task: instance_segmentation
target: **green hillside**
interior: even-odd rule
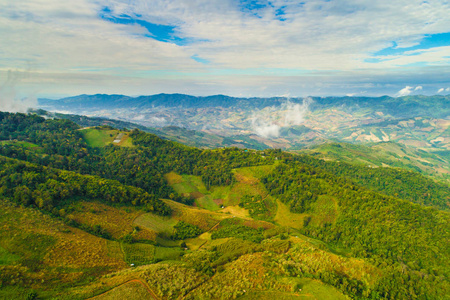
[[[359,165],[363,165],[373,167],[387,167],[400,168],[418,172],[444,182],[450,183],[450,161],[448,156],[445,151],[428,151],[417,149],[393,142],[382,142],[378,143],[369,143],[364,145],[360,145],[347,143],[330,143],[313,146],[297,151],[292,151],[295,153],[302,153],[326,160],[330,160],[344,162]]]
[[[388,142],[378,153],[374,144],[371,148],[333,144],[310,150],[314,155],[298,155],[272,149],[258,151],[234,148],[207,150],[185,146],[138,130],[122,131],[105,127],[82,129],[70,120],[50,120],[33,115],[0,113],[0,298],[5,299],[111,299],[233,299],[450,299],[450,251],[447,243],[450,239],[449,186],[426,177],[403,164],[404,157],[426,155]],[[398,166],[373,168],[404,151]],[[444,153],[430,153],[429,164],[446,157]],[[316,157],[322,155],[335,161],[324,161]],[[347,164],[353,158],[362,164]]]

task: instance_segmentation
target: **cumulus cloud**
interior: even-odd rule
[[[310,105],[314,101],[308,97],[303,99],[303,103],[294,103],[289,100],[287,100],[278,107],[269,107],[255,113],[251,120],[251,125],[253,130],[256,134],[265,138],[276,138],[280,136],[280,130],[284,127],[290,127],[302,124],[307,113]]]
[[[176,86],[189,86],[196,89],[190,92],[196,94],[206,85],[223,87],[222,93],[227,89],[238,95],[244,88],[255,91],[260,89],[259,79],[262,73],[274,77],[266,93],[284,82],[290,82],[289,91],[297,89],[305,70],[313,73],[308,80],[339,86],[350,80],[360,81],[367,77],[366,83],[375,76],[386,75],[386,84],[396,77],[393,70],[417,63],[448,67],[450,46],[411,51],[402,55],[392,55],[378,63],[369,63],[365,60],[382,49],[391,47],[394,40],[399,48],[418,45],[425,36],[449,31],[450,25],[450,6],[444,1],[419,1],[416,5],[409,0],[387,1],[344,1],[308,0],[299,5],[290,0],[277,0],[254,11],[245,9],[234,0],[135,0],[78,0],[69,5],[58,0],[25,0],[21,1],[0,1],[0,53],[4,59],[0,60],[0,71],[18,67],[25,61],[33,61],[38,65],[40,74],[49,80],[40,84],[48,93],[72,84],[70,77],[86,77],[99,76],[133,81],[135,90],[144,91],[160,86],[154,82],[162,80],[177,93]],[[173,35],[184,40],[185,44],[158,41],[152,38],[152,33],[141,23],[122,24],[102,19],[101,12],[106,6],[115,17],[126,15],[149,23],[173,27]],[[97,90],[118,92],[118,86],[105,81],[91,83]],[[338,71],[329,76],[326,83],[317,77],[328,71]],[[250,77],[255,78],[248,87],[242,87],[242,80]],[[436,69],[431,68],[419,74],[436,74]],[[191,57],[199,57],[210,64],[198,63]],[[359,70],[366,70],[362,77],[358,75]],[[345,93],[358,90],[349,88]]]
[[[397,94],[398,98],[399,97],[410,95],[413,89],[414,88],[410,86],[406,86],[406,87],[400,90]]]
[[[450,88],[442,88],[438,89],[437,93],[441,93],[445,91],[446,92],[450,92]]]
[[[413,92],[421,91],[424,88],[421,86],[416,86],[415,88],[411,86],[406,86],[406,87],[397,92],[396,96],[399,97],[407,96],[409,95]]]

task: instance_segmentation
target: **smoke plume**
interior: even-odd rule
[[[20,81],[29,75],[25,72],[13,71],[9,70],[7,73],[7,77],[3,84],[1,84],[0,89],[0,111],[17,112],[27,112],[28,109],[37,106],[37,99],[34,97],[29,97],[22,99],[17,98],[16,86]]]
[[[305,116],[309,110],[309,107],[313,100],[309,98],[304,98],[302,104],[297,103],[293,103],[288,99],[278,107],[273,106],[264,109],[254,114],[251,120],[252,122],[252,130],[258,135],[265,138],[275,138],[279,137],[281,128],[294,126],[302,124]]]

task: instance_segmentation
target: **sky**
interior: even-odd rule
[[[446,0],[437,1],[395,0],[323,0],[303,1],[281,0],[268,1],[264,0],[84,0],[65,1],[57,0],[0,0],[0,96],[19,99],[42,97],[58,98],[71,95],[104,93],[108,94],[147,95],[162,93],[182,93],[200,96],[220,94],[242,97],[260,97],[283,96],[295,97],[316,96],[392,96],[450,94],[450,2]]]

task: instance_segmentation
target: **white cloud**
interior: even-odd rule
[[[413,89],[414,88],[410,86],[406,86],[406,87],[400,90],[397,94],[398,98],[399,97],[410,95]]]
[[[415,88],[411,86],[407,86],[399,91],[397,92],[396,96],[399,97],[410,95],[411,93],[416,92],[423,90],[423,87],[419,85],[420,86],[416,86]]]
[[[441,93],[445,91],[446,92],[450,92],[450,87],[446,88],[442,88],[438,89],[437,93]]]
[[[310,90],[323,93],[326,86],[342,86],[342,82],[366,80],[365,85],[381,73],[393,80],[395,71],[411,72],[400,67],[421,62],[435,66],[448,66],[450,46],[412,51],[406,55],[393,55],[385,57],[386,61],[374,64],[365,62],[375,52],[388,47],[395,41],[398,48],[417,45],[424,35],[446,32],[450,26],[450,5],[443,1],[428,3],[421,1],[399,0],[364,1],[348,0],[341,1],[309,0],[300,5],[289,0],[278,0],[260,11],[258,17],[243,11],[231,0],[136,0],[79,0],[68,3],[57,0],[32,0],[14,1],[0,0],[0,70],[23,68],[24,61],[33,63],[40,75],[32,80],[46,78],[39,88],[53,91],[70,90],[73,82],[66,78],[76,77],[80,80],[97,76],[103,79],[83,88],[120,92],[114,82],[121,81],[122,92],[131,84],[135,90],[144,93],[164,84],[175,93],[177,86],[196,88],[189,93],[201,93],[207,85],[238,94],[245,88],[250,93],[262,91],[260,81],[268,78],[265,93],[277,92],[277,86],[291,84],[283,91]],[[109,22],[99,17],[99,11],[107,6],[117,15],[124,14],[136,16],[153,23],[176,26],[175,33],[182,38],[189,38],[191,42],[183,46],[161,42],[142,36],[147,30],[139,25],[126,25]],[[282,22],[275,17],[275,10],[284,7],[286,21]],[[211,62],[208,66],[190,58],[194,55]],[[434,70],[430,68],[422,72],[420,76],[430,77]],[[320,72],[331,72],[324,82]],[[289,70],[299,71],[295,78],[289,75]],[[320,83],[324,85],[315,89],[309,87]],[[406,80],[394,87],[404,86]],[[302,90],[298,84],[306,85]]]

